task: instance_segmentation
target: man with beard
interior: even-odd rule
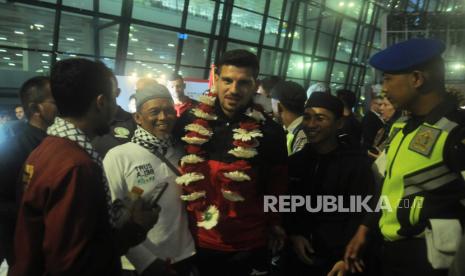
[[[233,50],[225,53],[220,59],[215,77],[215,90],[218,94],[210,93],[199,98],[200,103],[185,114],[181,119],[185,132],[181,139],[187,143],[186,147],[187,155],[181,159],[182,176],[177,178],[177,183],[182,185],[195,239],[197,244],[197,265],[201,275],[269,275],[270,255],[267,249],[268,245],[276,251],[283,246],[285,236],[278,213],[265,213],[263,209],[264,199],[263,195],[280,195],[287,190],[287,157],[284,132],[281,127],[253,106],[253,97],[257,88],[257,78],[259,71],[259,62],[256,55],[245,50]]]
[[[18,92],[28,120],[23,129],[21,135],[11,137],[0,145],[0,177],[1,181],[0,190],[0,264],[4,257],[5,257],[9,265],[12,265],[14,231],[14,227],[16,222],[17,202],[19,191],[17,182],[24,162],[28,156],[41,142],[46,136],[46,129],[52,124],[56,114],[56,106],[50,90],[50,83],[48,77],[35,77],[26,81]]]
[[[373,194],[374,187],[374,181],[371,171],[368,158],[361,150],[355,149],[348,145],[338,142],[338,131],[342,125],[343,103],[337,98],[328,93],[314,92],[307,101],[302,124],[307,135],[308,143],[302,150],[289,157],[289,164],[290,192],[291,196],[310,196],[313,208],[317,208],[314,203],[318,201],[316,197],[327,196],[337,197],[338,206],[352,206],[350,202],[354,196],[360,196],[362,200],[367,196]],[[289,213],[286,224],[292,247],[296,257],[289,258],[290,264],[288,274],[297,276],[304,275],[326,275],[330,270],[333,264],[343,256],[345,246],[363,220],[363,212],[352,213],[338,210],[329,213],[321,209],[311,213],[304,207],[299,207],[295,213]]]
[[[177,165],[182,154],[182,148],[176,142],[171,135],[176,119],[176,112],[173,101],[167,88],[160,84],[155,83],[144,87],[135,94],[137,111],[134,116],[138,126],[131,141],[110,150],[103,162],[104,167],[113,198],[124,199],[128,192],[136,188],[143,191],[142,198],[149,202],[160,194],[164,184],[167,184],[166,189],[159,199],[158,203],[162,209],[158,223],[148,232],[147,239],[142,243],[130,249],[126,256],[142,276],[157,275],[164,275],[168,273],[166,263],[169,261],[178,276],[189,276],[192,269],[192,257],[195,253],[195,245],[188,227],[187,215],[181,200],[181,187],[174,182],[178,172],[174,165]]]
[[[92,137],[107,133],[116,108],[116,90],[111,71],[101,63],[83,59],[68,59],[57,63],[52,67],[50,80],[52,94],[60,115],[47,130],[48,137],[30,154],[24,165],[22,181],[24,191],[18,217],[15,235],[15,261],[8,275],[121,275],[121,267],[119,257],[130,247],[144,241],[147,232],[156,221],[158,211],[146,206],[139,200],[123,209],[114,207],[110,213],[111,198],[101,167],[101,159],[90,143]],[[121,213],[127,214],[128,219],[123,221],[119,220]],[[118,222],[119,228],[112,227]]]

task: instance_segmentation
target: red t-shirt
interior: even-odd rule
[[[30,275],[120,275],[121,267],[108,217],[106,197],[103,184],[101,179],[102,175],[101,169],[80,146],[70,140],[54,137],[47,137],[31,154],[25,164],[23,177],[24,191],[21,206],[19,212],[15,237],[15,263],[11,269],[9,276]]]

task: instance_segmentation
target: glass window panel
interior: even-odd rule
[[[326,80],[326,76],[328,63],[327,61],[319,61],[317,62],[313,62],[312,65],[311,80],[324,81]]]
[[[4,4],[0,3],[0,45],[19,47],[31,49],[36,49],[51,50],[53,45],[53,35],[55,11],[48,9],[44,9],[37,7],[32,8],[15,4]]]
[[[355,66],[353,70],[352,82],[353,84],[357,84],[359,76],[361,70],[360,67]]]
[[[51,63],[51,53],[46,53],[34,51],[16,50],[8,49],[4,49],[0,47],[0,74],[3,74],[3,71],[25,71],[39,73],[48,73],[50,69]]]
[[[212,23],[215,17],[214,13],[215,5],[215,1],[195,0],[191,0],[189,3],[188,15],[187,20],[187,29],[189,29],[207,33],[210,33]],[[218,15],[218,25],[222,24],[221,23],[223,9],[223,5],[220,5]]]
[[[62,3],[65,6],[75,7],[76,8],[86,10],[93,10],[93,0],[63,0]]]
[[[181,66],[179,73],[180,74],[185,78],[191,78],[200,79],[204,79],[205,69],[196,68],[188,67]],[[200,94],[205,91],[198,91]]]
[[[325,57],[329,57],[331,51],[331,47],[333,39],[333,37],[323,33],[320,33],[318,39],[317,47],[316,51],[316,55],[318,56]]]
[[[305,44],[309,42],[310,41],[306,40],[305,39],[303,36],[304,28],[296,25],[293,37],[292,50],[295,51],[299,52],[303,52],[305,48],[304,49]]]
[[[234,6],[240,7],[243,8],[257,12],[263,14],[266,2],[266,0],[256,0],[252,1],[248,0],[235,0],[234,2]]]
[[[344,19],[341,27],[341,31],[340,36],[346,39],[350,40],[354,40],[355,38],[355,37],[357,26],[356,22],[355,22],[351,20]]]
[[[327,11],[323,11],[322,16],[322,20],[320,30],[327,33],[331,34],[335,33],[334,32],[336,21],[336,17],[334,13]]]
[[[75,53],[92,55],[96,55],[95,50],[94,38],[95,28],[92,17],[82,15],[63,12],[61,19],[59,43],[59,50],[68,53]],[[106,56],[115,56],[118,27],[117,25],[100,30],[100,42],[104,44],[100,46]],[[98,22],[99,25],[109,23],[109,20],[100,19]],[[113,47],[109,45],[113,45]]]
[[[371,21],[371,19],[373,15],[374,11],[373,4],[371,3],[369,3],[369,7],[367,13],[366,19],[366,23],[369,24]],[[381,21],[380,19],[379,21]]]
[[[262,25],[263,16],[234,7],[233,10],[230,28],[229,32],[229,36],[232,38],[238,39],[251,42],[258,42]]]
[[[380,48],[381,48],[381,32],[380,30],[376,30],[374,34],[373,43],[373,47]]]
[[[231,42],[228,42],[227,46],[227,50],[242,49],[244,49],[252,52],[256,54],[257,53],[257,49],[256,47],[252,47],[247,45],[239,44]]]
[[[260,73],[270,75],[277,75],[279,70],[279,63],[282,57],[282,53],[280,52],[275,51],[266,49],[263,49],[261,53],[260,62]]]
[[[184,42],[182,57],[181,62],[182,64],[187,65],[204,66],[206,61],[207,54],[209,42],[209,39],[204,37],[198,37],[189,35],[187,39]]]
[[[281,19],[281,15],[282,11],[283,1],[281,0],[270,0],[270,6],[268,15],[276,18]]]
[[[314,29],[306,28],[304,28],[305,35],[304,38],[305,43],[304,48],[305,53],[310,54],[312,54],[313,48],[316,32]]]
[[[184,0],[153,0],[151,1],[135,0],[133,7],[133,18],[151,22],[158,23],[166,25],[179,27],[181,24],[182,14],[184,7]]]
[[[100,12],[114,15],[119,15],[121,14],[122,4],[123,1],[121,0],[100,0],[99,5],[99,10]]]
[[[263,44],[266,45],[272,46],[276,46],[276,44],[279,32],[279,20],[268,18],[266,26]]]
[[[346,40],[340,40],[338,43],[336,54],[336,58],[337,60],[349,62],[350,61],[350,57],[352,52],[353,42]]]
[[[335,62],[333,66],[333,70],[331,74],[331,82],[344,83],[347,77],[348,65],[336,62]]]
[[[303,26],[305,24],[305,20],[304,16],[305,14],[305,10],[306,4],[302,2],[301,2],[297,4],[299,4],[298,14],[297,17],[296,24]]]
[[[321,12],[321,8],[318,7],[310,4],[308,4],[307,7],[307,22],[305,22],[305,26],[316,28],[318,18],[320,17]]]
[[[132,58],[142,61],[156,61],[164,63],[175,63],[176,59],[176,52],[178,41],[178,34],[175,32],[167,31],[159,29],[155,29],[138,25],[132,25],[130,28],[130,35],[128,47],[128,52],[133,53]]]
[[[120,24],[117,24],[100,30],[99,32],[100,42],[101,56],[111,57],[115,57],[116,55],[116,46],[118,37],[119,25]],[[103,22],[99,23],[103,25]]]
[[[364,82],[366,84],[372,84],[374,83],[373,74],[373,70],[370,68],[365,71],[365,75]]]
[[[125,75],[130,75],[138,78],[143,77],[149,77],[161,80],[160,83],[166,83],[166,77],[174,72],[175,66],[174,64],[164,63],[156,63],[136,61],[131,61],[127,60],[125,68]]]
[[[306,78],[309,69],[311,65],[311,58],[300,55],[291,54],[287,70],[287,76],[295,78]]]

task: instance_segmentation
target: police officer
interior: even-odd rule
[[[386,148],[386,168],[384,181],[380,198],[387,203],[379,216],[362,226],[347,247],[345,257],[345,269],[360,270],[362,262],[359,258],[366,243],[368,233],[378,228],[384,240],[381,255],[383,275],[446,275],[455,249],[461,238],[461,225],[465,220],[465,157],[465,111],[458,109],[458,102],[445,93],[444,62],[441,56],[445,49],[444,43],[430,39],[412,39],[392,46],[371,57],[370,64],[384,73],[383,88],[388,98],[396,109],[403,109],[410,113],[410,117],[402,117],[392,126]]]
[[[92,140],[92,145],[100,155],[103,158],[110,149],[114,147],[125,143],[130,141],[136,128],[136,124],[131,114],[122,109],[120,106],[117,106],[117,110],[114,118],[110,125],[110,132],[102,136],[98,136]],[[115,77],[112,78],[112,79],[117,87],[117,81]],[[118,88],[117,97],[120,93],[120,89]]]

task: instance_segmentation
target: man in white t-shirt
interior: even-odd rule
[[[152,204],[157,195],[161,195],[157,203],[161,208],[158,222],[148,233],[145,241],[129,250],[126,256],[141,276],[150,275],[172,275],[170,270],[175,270],[178,276],[189,275],[192,268],[192,259],[195,252],[195,245],[188,227],[188,222],[185,210],[180,198],[181,194],[180,187],[175,182],[177,171],[176,166],[182,154],[181,149],[175,145],[171,133],[176,120],[176,112],[169,91],[162,85],[155,83],[145,87],[135,95],[137,112],[133,115],[138,126],[131,141],[110,150],[103,161],[105,171],[113,199],[124,199],[135,189],[142,193],[141,197],[147,202]],[[162,193],[164,183],[168,183],[166,190]]]

